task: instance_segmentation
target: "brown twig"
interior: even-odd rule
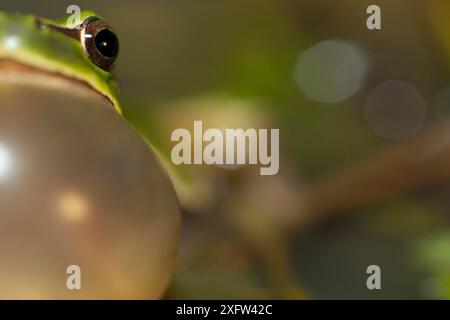
[[[321,181],[307,191],[299,200],[299,205],[301,209],[301,222],[306,223],[319,220],[340,212],[347,212],[370,205],[377,204],[410,192],[419,191],[429,187],[434,187],[450,181],[450,124],[445,122],[430,129],[425,133],[409,141],[390,146],[380,151],[358,164],[347,168],[332,176]]]

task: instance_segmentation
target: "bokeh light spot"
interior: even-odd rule
[[[311,100],[328,103],[339,103],[349,98],[358,92],[363,86],[365,82],[369,68],[369,60],[363,50],[357,45],[342,41],[328,40],[320,43],[308,49],[301,54],[298,60],[295,70],[295,78],[296,82],[305,96]]]
[[[370,125],[377,134],[383,137],[398,140],[406,139],[418,131],[423,125],[426,115],[426,105],[424,99],[414,86],[409,84],[397,81],[387,81],[370,92],[367,97],[365,104],[365,116]]]

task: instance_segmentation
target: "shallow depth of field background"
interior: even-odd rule
[[[322,0],[168,1],[159,0],[97,1],[31,1],[1,0],[0,9],[12,12],[32,13],[49,18],[61,18],[70,3],[99,12],[117,31],[121,41],[121,54],[115,71],[119,80],[128,118],[147,135],[159,136],[162,148],[170,150],[170,131],[181,126],[191,128],[194,120],[203,120],[206,126],[281,128],[281,163],[279,176],[261,178],[256,170],[245,168],[185,168],[221,195],[213,200],[195,199],[195,209],[184,211],[182,237],[176,275],[167,298],[425,298],[450,298],[450,206],[448,201],[450,182],[445,177],[436,183],[398,191],[390,198],[388,189],[384,196],[366,202],[365,190],[352,190],[345,210],[327,212],[326,218],[316,221],[312,217],[302,216],[302,196],[319,183],[326,184],[333,175],[369,160],[384,148],[412,141],[438,124],[446,126],[450,112],[450,4],[447,0],[343,1]],[[382,31],[369,31],[366,27],[366,7],[376,3],[382,7]],[[366,267],[372,264],[380,265],[382,272],[382,291],[369,291],[366,287]],[[436,143],[437,148],[450,148],[448,137],[437,135],[428,143]],[[315,221],[305,224],[298,221]]]

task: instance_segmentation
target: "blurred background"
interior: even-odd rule
[[[194,120],[203,120],[205,127],[254,128],[280,128],[281,161],[279,175],[261,177],[256,167],[180,167],[191,183],[186,197],[190,200],[183,211],[183,227],[176,274],[166,297],[172,299],[254,298],[367,299],[450,299],[450,31],[450,3],[446,0],[402,0],[390,1],[340,0],[269,0],[183,1],[179,0],[71,1],[2,0],[0,9],[10,12],[32,13],[49,18],[61,18],[70,4],[97,11],[117,30],[121,43],[121,53],[115,72],[121,87],[126,117],[146,136],[156,141],[157,147],[169,154],[172,145],[169,134],[176,128],[192,128]],[[366,29],[366,9],[371,3],[381,6],[382,30]],[[366,268],[374,263],[382,269],[382,290],[368,290]]]

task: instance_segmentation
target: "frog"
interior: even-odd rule
[[[92,11],[82,10],[78,24],[69,26],[69,15],[59,20],[52,20],[29,14],[0,13],[0,206],[2,231],[0,237],[0,299],[157,299],[163,297],[171,281],[175,268],[181,222],[179,201],[172,181],[158,154],[151,145],[123,116],[123,108],[114,69],[120,46],[116,32],[102,17]]]

